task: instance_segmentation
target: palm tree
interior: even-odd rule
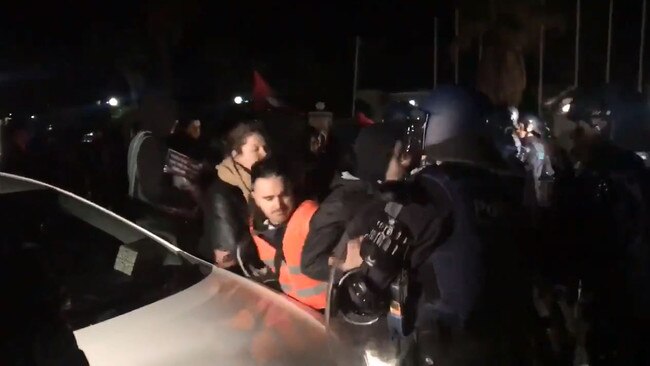
[[[546,13],[541,0],[492,0],[488,2],[477,0],[458,0],[457,4],[461,14],[460,32],[454,46],[466,51],[477,41],[482,47],[482,53],[477,72],[477,89],[487,95],[494,104],[499,105],[516,106],[520,104],[527,82],[527,76],[524,59],[526,55],[537,53],[541,25],[550,30],[563,30],[564,24],[562,17]]]
[[[149,1],[146,13],[146,24],[148,33],[153,41],[157,51],[157,57],[160,62],[160,70],[164,89],[171,93],[173,86],[173,68],[174,48],[178,46],[182,40],[186,26],[191,18],[192,20],[198,13],[197,1],[193,0],[173,0],[164,2],[154,1]]]

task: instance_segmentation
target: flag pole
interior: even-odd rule
[[[356,35],[355,40],[355,48],[354,69],[353,82],[352,101],[352,105],[351,109],[353,118],[355,116],[356,108],[356,98],[358,82],[358,65],[359,59],[360,41],[360,37]]]
[[[483,38],[484,34],[481,32],[480,36],[479,34],[478,47],[478,61],[480,62],[482,58],[483,50]]]
[[[541,116],[541,113],[543,101],[543,82],[544,62],[545,40],[545,26],[542,21],[540,28],[539,56],[539,64],[538,87],[538,116]],[[542,9],[543,8],[545,1],[541,0]]]
[[[433,65],[433,82],[434,88],[437,87],[438,69],[438,19],[436,16],[434,19],[434,49],[433,58],[434,56]]]
[[[643,91],[643,70],[644,50],[646,22],[647,0],[643,0],[642,10],[641,31],[640,40],[639,59],[638,82],[637,88],[639,93]]]
[[[610,0],[609,5],[609,15],[608,26],[607,43],[606,68],[605,77],[605,81],[608,85],[610,82],[611,56],[612,44],[612,26],[613,20],[614,0]]]
[[[574,62],[575,60],[574,69],[574,87],[578,87],[579,67],[579,45],[580,37],[581,15],[581,11],[580,0],[576,0],[576,22],[575,45],[575,53]]]
[[[456,8],[455,11],[455,35],[457,43],[454,52],[454,78],[455,84],[459,84],[459,52],[458,41],[459,31],[460,13],[458,8]]]

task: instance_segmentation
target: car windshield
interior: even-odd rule
[[[199,282],[213,271],[211,266],[160,242],[156,238],[87,202],[39,184],[7,176],[0,176],[0,225],[3,254],[19,255],[29,252],[29,271],[43,271],[53,285],[48,287],[56,297],[62,315],[75,331],[131,311],[177,293]]]

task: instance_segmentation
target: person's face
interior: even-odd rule
[[[521,140],[529,135],[529,131],[528,131],[523,123],[519,123],[517,125],[516,134]]]
[[[188,135],[194,139],[199,139],[201,134],[201,122],[198,120],[193,120],[188,126],[186,131]]]
[[[322,153],[325,147],[325,145],[326,135],[322,132],[321,131],[318,135],[310,137],[310,151],[314,154],[318,154]]]
[[[279,225],[285,223],[290,217],[295,207],[294,198],[292,194],[285,183],[283,178],[276,176],[256,179],[253,185],[253,190],[251,195],[255,203],[270,222],[275,225]]]
[[[241,152],[232,151],[235,161],[250,170],[253,164],[265,158],[267,154],[266,145],[264,138],[256,133],[250,135],[246,138],[245,142],[241,148]]]
[[[402,147],[402,143],[398,141],[395,145],[391,158],[388,165],[385,180],[388,181],[398,181],[404,179],[409,172],[409,169],[413,161],[411,154],[406,153]]]

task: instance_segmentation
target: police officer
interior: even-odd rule
[[[550,133],[544,122],[540,119],[533,115],[524,115],[517,123],[516,129],[514,133],[520,144],[520,148],[517,155],[518,159],[523,163],[526,169],[527,187],[524,198],[524,202],[535,211],[547,208],[551,206],[553,181],[555,177],[555,171],[549,154],[551,149],[546,139]]]
[[[641,332],[647,336],[650,302],[650,256],[648,246],[648,189],[642,160],[634,153],[615,145],[609,138],[616,135],[613,129],[623,123],[630,112],[644,106],[625,103],[621,98],[606,98],[601,95],[583,95],[567,99],[561,109],[574,124],[572,153],[577,168],[572,187],[571,203],[565,206],[573,220],[571,232],[575,243],[573,255],[574,275],[580,279],[582,297],[584,301],[584,321],[590,325],[585,344],[587,356],[591,364],[649,364],[648,355],[641,343]]]
[[[522,148],[520,139],[514,133],[519,117],[519,111],[513,107],[508,108],[496,107],[487,109],[485,121],[487,126],[487,130],[502,158],[508,165],[512,173],[518,175],[523,178],[525,171],[523,163],[518,157]]]
[[[526,333],[529,322],[529,285],[523,264],[518,232],[523,225],[513,225],[522,216],[515,203],[520,201],[521,187],[509,171],[486,130],[485,117],[473,94],[457,87],[439,87],[419,105],[425,116],[419,125],[410,126],[408,140],[421,141],[424,165],[408,183],[408,187],[381,201],[369,204],[348,227],[349,236],[361,241],[360,257],[364,260],[357,270],[333,275],[329,322],[340,327],[340,318],[355,326],[347,334],[354,334],[362,325],[375,327],[366,354],[406,365],[522,364],[526,357]],[[393,342],[377,339],[383,329]],[[395,352],[392,359],[386,354],[388,349]],[[386,344],[397,345],[390,349]]]

